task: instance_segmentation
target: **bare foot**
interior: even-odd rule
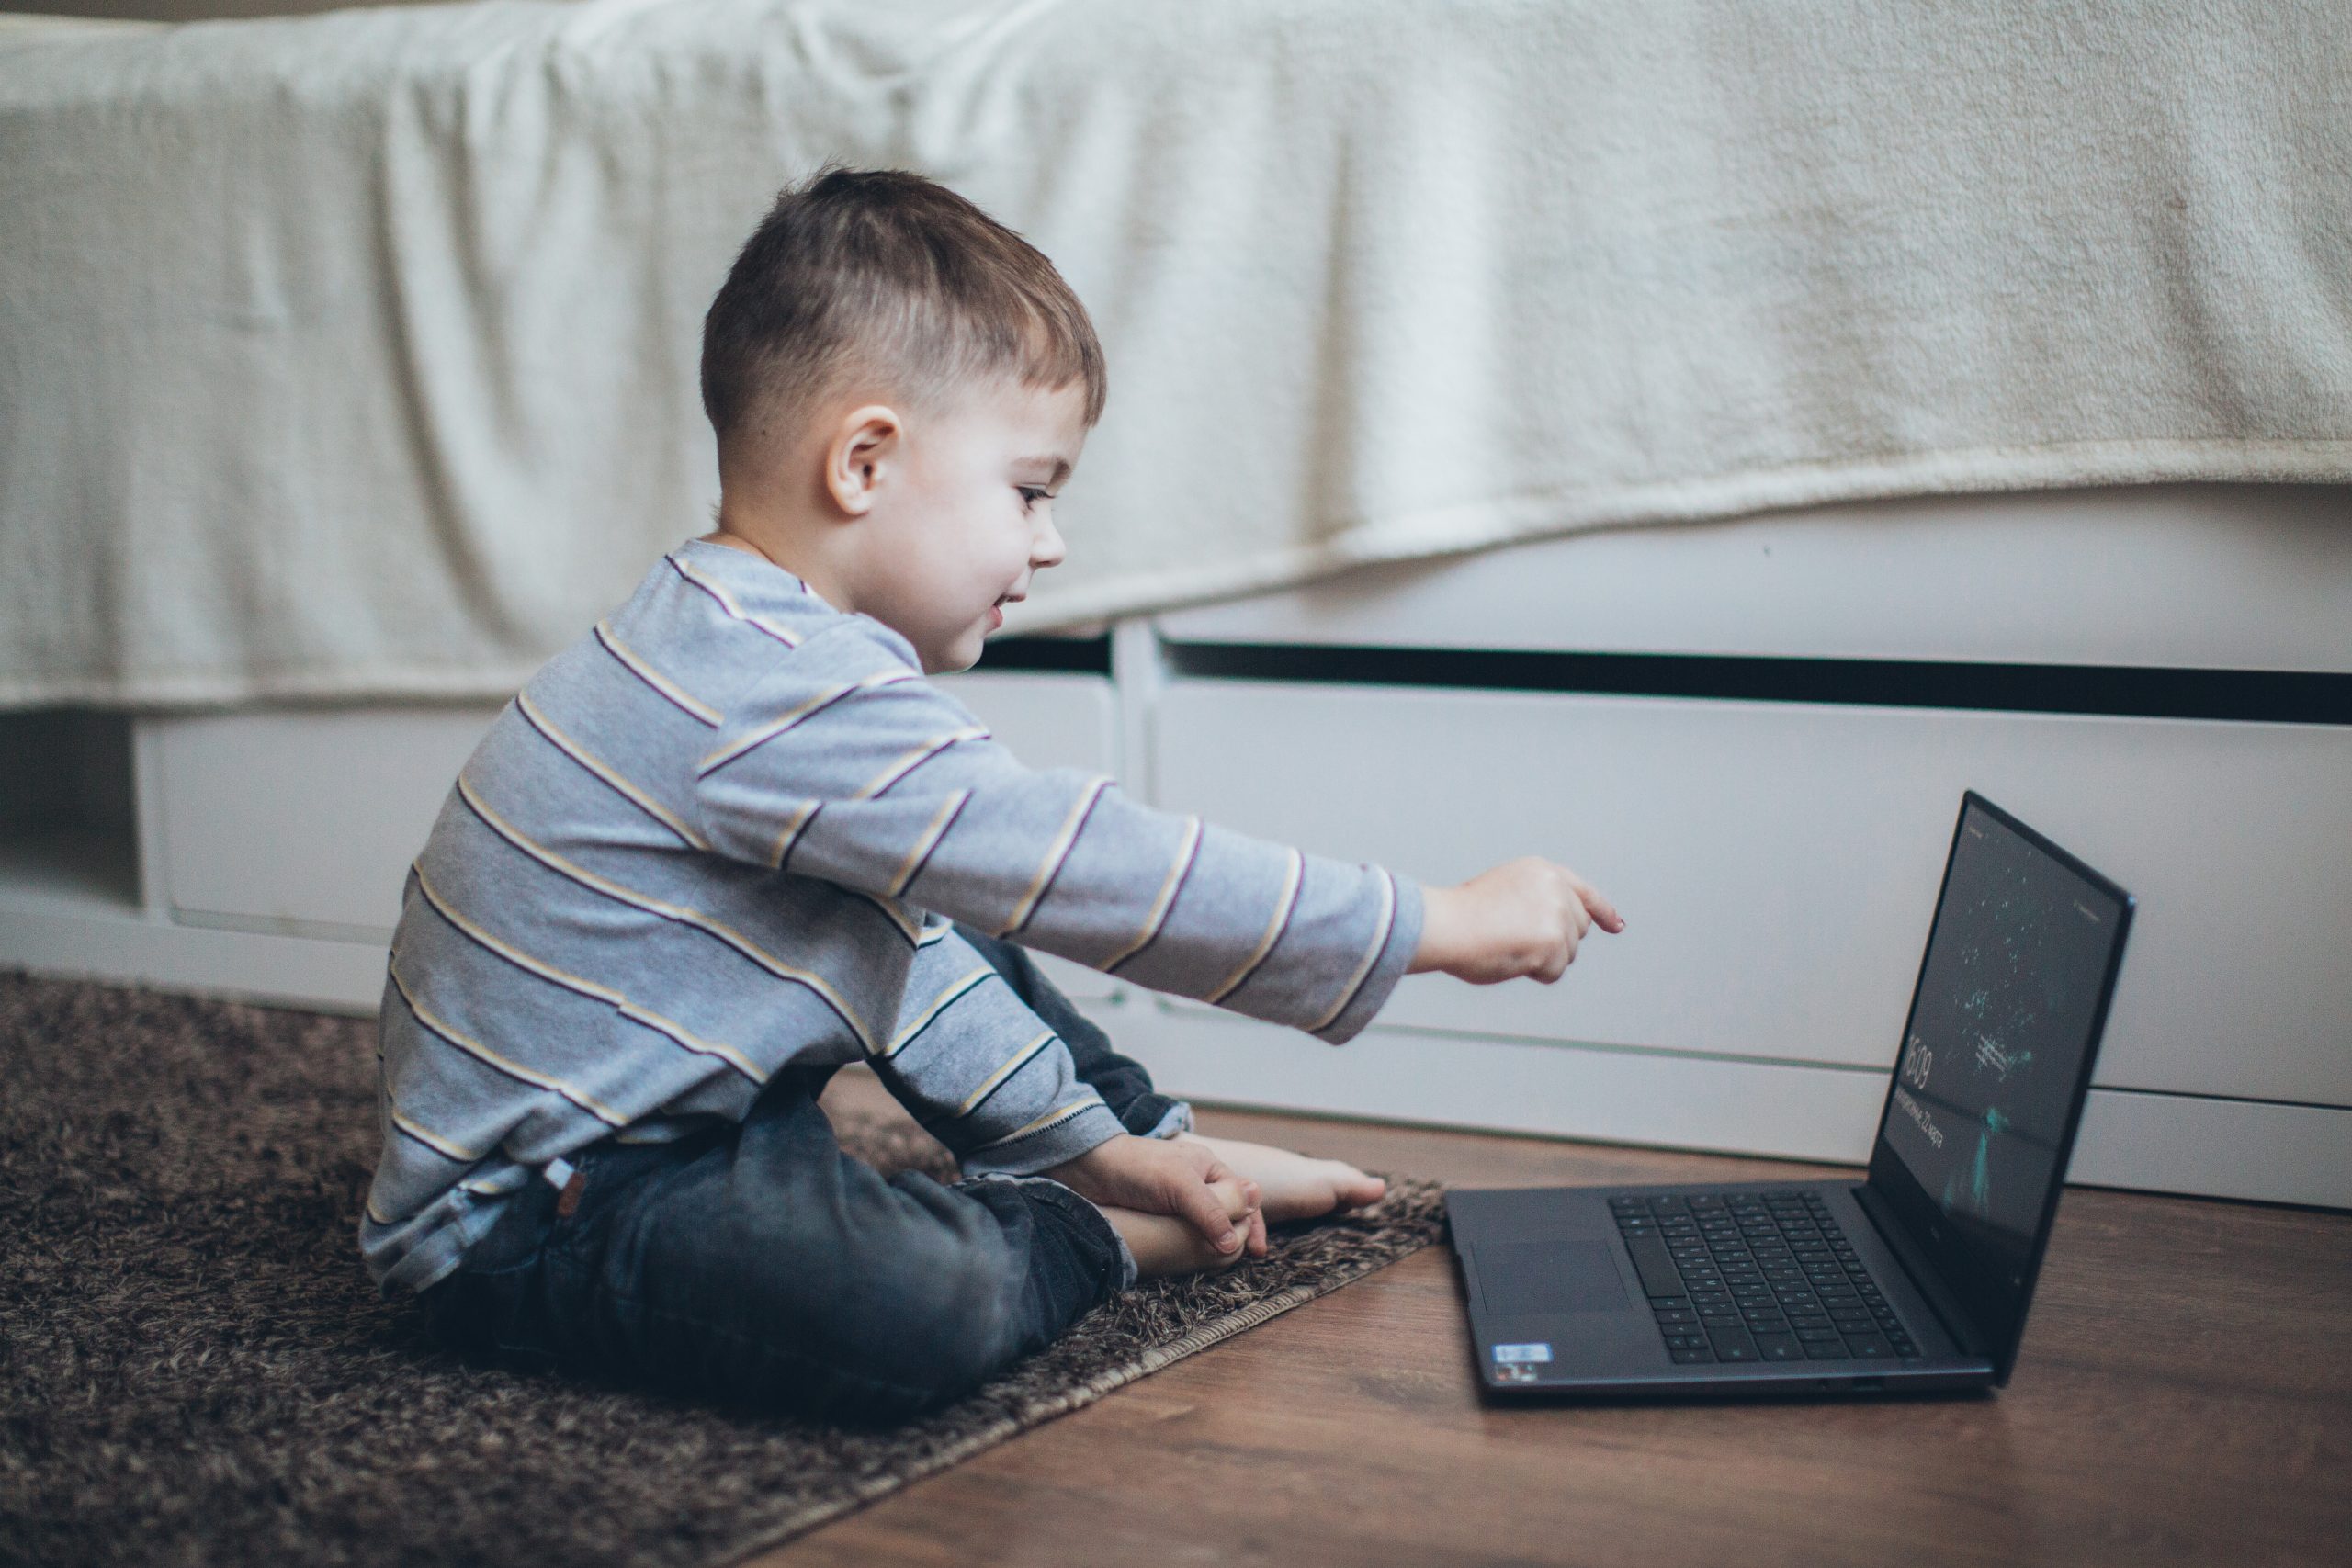
[[[1272,1146],[1182,1134],[1180,1138],[1206,1145],[1238,1175],[1256,1182],[1261,1190],[1261,1211],[1265,1220],[1272,1223],[1313,1217],[1377,1202],[1385,1193],[1385,1182],[1340,1161],[1317,1159]]]
[[[1262,1221],[1254,1223],[1254,1246],[1220,1254],[1192,1225],[1174,1216],[1147,1213],[1109,1206],[1100,1206],[1102,1213],[1125,1242],[1136,1261],[1139,1278],[1227,1269],[1247,1256],[1264,1254]]]

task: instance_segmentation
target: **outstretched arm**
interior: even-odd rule
[[[1381,869],[1314,856],[1139,805],[1104,777],[1023,768],[954,699],[920,677],[888,632],[847,624],[807,640],[768,682],[733,702],[695,784],[702,825],[712,846],[735,858],[817,877],[884,899],[922,908],[1136,982],[1342,1041],[1376,1013],[1420,942],[1420,888]]]

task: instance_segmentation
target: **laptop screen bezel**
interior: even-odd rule
[[[2061,1153],[2020,1271],[2011,1282],[1994,1277],[1959,1233],[1944,1222],[1940,1207],[1916,1179],[1888,1140],[1886,1129],[1894,1111],[1898,1074],[1890,1068],[1888,1093],[1870,1161],[1868,1186],[1879,1196],[1953,1301],[1966,1313],[1972,1336],[1995,1365],[1996,1383],[2005,1383],[2014,1363],[2065,1178],[2120,971],[2136,901],[2124,889],[1973,790],[1964,793],[1910,1006],[1897,1046],[1896,1067],[1916,1024],[1925,979],[1971,813],[1979,810],[2112,901],[2118,912],[2059,1145]]]

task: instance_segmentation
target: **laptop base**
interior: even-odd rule
[[[1455,1190],[1446,1197],[1453,1243],[1464,1280],[1481,1385],[1495,1398],[1681,1399],[1841,1397],[1984,1389],[1996,1382],[1993,1363],[1961,1345],[1858,1201],[1850,1183],[1795,1183]]]

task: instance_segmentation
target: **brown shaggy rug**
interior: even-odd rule
[[[353,1227],[375,1151],[371,1023],[0,973],[0,1562],[187,1563],[724,1563],[785,1540],[1420,1248],[1442,1225],[1436,1188],[1404,1180],[1374,1212],[1282,1235],[1272,1258],[1216,1277],[1148,1284],[1098,1310],[1058,1343],[959,1404],[896,1431],[854,1430],[727,1413],[458,1361],[428,1342],[413,1304],[379,1299],[359,1268]],[[878,1163],[904,1167],[944,1157],[919,1132],[844,1125],[842,1140]]]

